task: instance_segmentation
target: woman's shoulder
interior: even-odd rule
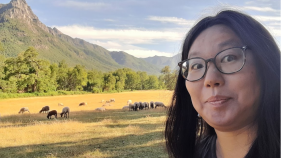
[[[195,158],[216,158],[216,137],[217,139],[216,135],[210,135],[212,136],[207,136],[202,139],[197,145],[196,143],[196,147]]]

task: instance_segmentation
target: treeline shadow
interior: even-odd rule
[[[67,142],[54,143],[48,144],[42,144],[22,146],[10,147],[4,148],[0,148],[0,157],[23,158],[27,158],[36,157],[40,158],[47,157],[51,156],[64,158],[93,157],[128,158],[146,157],[161,158],[168,157],[164,147],[163,136],[163,132],[159,131],[154,132],[148,132],[132,134],[117,137],[105,138],[92,138],[83,140],[76,142],[71,141]]]

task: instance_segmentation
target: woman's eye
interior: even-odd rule
[[[228,55],[224,57],[221,59],[222,64],[223,63],[224,63],[233,61],[237,59],[237,57],[233,55]]]
[[[203,65],[201,64],[194,64],[191,66],[191,70],[195,70],[203,68]]]

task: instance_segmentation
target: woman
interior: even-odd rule
[[[199,21],[188,33],[183,45],[182,56],[182,60],[179,64],[180,70],[170,109],[169,109],[165,132],[166,144],[170,157],[183,158],[244,158],[280,158],[280,51],[274,40],[267,30],[258,22],[249,16],[235,11],[226,10],[219,12],[215,17],[207,17]]]

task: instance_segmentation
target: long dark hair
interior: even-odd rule
[[[248,158],[276,158],[280,156],[280,51],[276,43],[270,34],[258,21],[247,15],[236,11],[228,10],[218,12],[215,16],[207,17],[201,20],[188,32],[183,45],[181,61],[187,59],[190,48],[193,42],[202,31],[214,25],[222,24],[232,29],[245,45],[249,46],[254,55],[254,59],[258,64],[256,65],[258,73],[258,76],[261,82],[260,105],[259,105],[256,119],[258,127],[257,132],[257,136],[251,148],[246,156]],[[169,107],[165,131],[166,146],[170,157],[183,158],[192,158],[195,156],[196,148],[196,144],[209,136],[215,135],[214,129],[205,122],[198,118],[197,113],[192,104],[190,95],[186,88],[184,79],[179,72],[170,108]]]

